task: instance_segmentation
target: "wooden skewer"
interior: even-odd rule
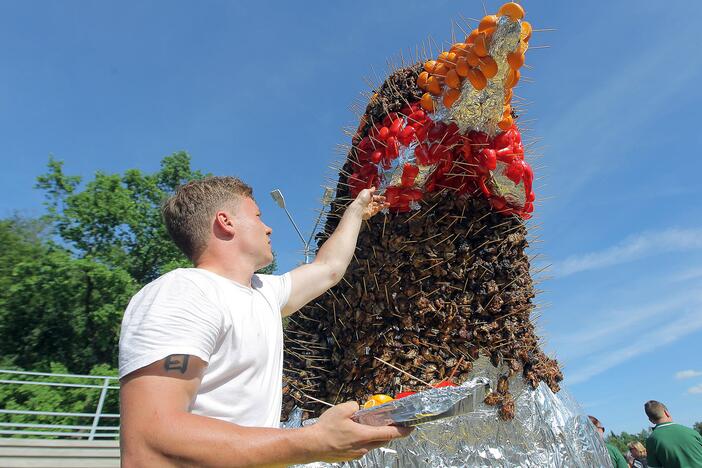
[[[377,357],[373,358],[388,366],[410,377],[415,380],[416,380],[425,385],[431,387],[431,384],[423,380],[418,378],[407,372]]]

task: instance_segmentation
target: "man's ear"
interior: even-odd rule
[[[221,210],[216,213],[214,222],[214,226],[216,233],[223,234],[234,235],[234,221],[233,217],[230,213],[226,211]]]

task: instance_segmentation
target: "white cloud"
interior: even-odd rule
[[[616,349],[607,350],[592,356],[590,364],[576,370],[567,376],[567,383],[575,384],[585,382],[594,376],[636,357],[672,343],[690,334],[702,329],[702,316],[697,308],[693,306],[693,310],[683,314],[671,312],[671,316],[677,316],[677,319],[663,326],[658,327],[653,331],[642,335],[629,345]]]
[[[690,370],[683,370],[685,371],[680,371],[675,374],[675,378],[678,379],[687,379],[696,377],[702,375],[702,371]]]
[[[702,228],[681,229],[673,228],[662,231],[643,233],[632,236],[617,245],[599,251],[571,256],[560,262],[555,263],[551,271],[556,276],[562,277],[585,271],[603,268],[632,261],[666,252],[702,249]]]
[[[699,384],[688,389],[688,393],[693,394],[702,394],[702,384]]]

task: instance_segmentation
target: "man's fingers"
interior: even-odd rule
[[[335,406],[338,408],[339,415],[341,416],[350,418],[355,412],[359,410],[359,406],[357,402],[353,401],[348,401]]]
[[[373,441],[377,442],[388,441],[408,436],[414,429],[413,427],[384,426],[383,426],[379,426],[375,427],[368,427],[374,432],[368,441]]]

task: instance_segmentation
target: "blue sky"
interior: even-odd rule
[[[483,16],[483,5],[476,1],[293,2],[77,1],[46,2],[6,0],[0,3],[0,132],[3,168],[0,172],[0,216],[42,214],[42,195],[32,187],[51,154],[65,162],[66,172],[90,177],[95,171],[118,172],[134,167],[153,172],[164,155],[187,149],[196,168],[213,173],[238,175],[253,185],[265,219],[274,229],[273,240],[282,271],[300,262],[300,244],[286,218],[267,194],[279,187],[303,232],[311,229],[329,167],[339,161],[335,146],[349,141],[340,128],[357,122],[349,108],[372,83],[382,82],[389,62],[407,59],[431,37],[439,43],[451,40],[452,21]],[[525,135],[536,139],[531,162],[538,174],[536,214],[531,224],[536,268],[551,265],[540,277],[539,324],[548,350],[564,362],[566,385],[588,412],[597,415],[608,429],[636,431],[648,425],[641,408],[646,399],[664,400],[679,423],[702,421],[702,163],[702,136],[697,119],[702,108],[702,48],[693,2],[524,2],[527,18],[536,29],[557,29],[535,33],[530,45],[551,47],[528,50],[526,71],[516,93],[530,104],[521,112]],[[498,10],[498,1],[485,1],[489,13]]]

